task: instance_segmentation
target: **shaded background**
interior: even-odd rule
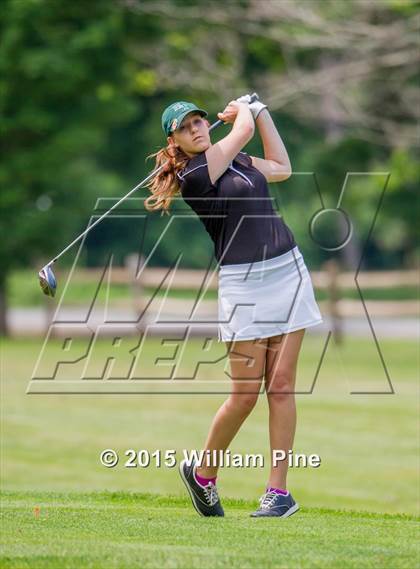
[[[226,2],[147,1],[133,0],[78,2],[26,0],[5,0],[0,15],[0,103],[1,121],[0,186],[1,222],[0,327],[7,332],[6,307],[11,294],[20,288],[11,284],[12,272],[19,267],[38,268],[86,227],[98,197],[120,197],[153,170],[153,162],[144,160],[166,142],[159,122],[162,109],[175,100],[191,100],[208,110],[212,122],[230,99],[255,90],[267,104],[289,152],[294,175],[282,184],[269,184],[279,203],[279,210],[294,233],[310,269],[317,269],[327,257],[336,256],[344,270],[356,269],[364,247],[363,269],[415,268],[418,262],[418,201],[414,190],[419,180],[418,151],[419,92],[418,59],[418,1],[384,0],[376,2],[327,0],[304,2],[246,0]],[[326,207],[334,207],[348,172],[381,174],[359,176],[346,195],[346,206],[358,223],[355,235],[342,251],[328,254],[310,242],[307,218],[321,207],[314,174]],[[133,235],[121,223],[111,231],[94,232],[84,263],[103,267],[111,244],[116,263],[123,263],[124,254],[139,248]],[[200,268],[207,264],[202,251],[211,251],[208,235],[195,223],[184,258],[185,266]],[[176,237],[157,249],[153,264],[167,265],[180,245]],[[150,249],[163,228],[158,214],[151,214],[145,247]],[[245,149],[249,154],[264,155],[258,133]],[[386,190],[372,236],[366,238],[384,186]],[[74,252],[59,260],[61,265],[72,264]],[[225,135],[228,127],[220,127],[213,140]],[[181,241],[183,231],[181,223],[176,228]],[[148,189],[140,189],[139,197],[148,195]]]

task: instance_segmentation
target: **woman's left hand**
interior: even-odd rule
[[[233,124],[235,121],[239,110],[242,105],[249,106],[245,103],[242,103],[235,100],[229,103],[226,107],[223,112],[217,114],[218,118],[225,123],[229,123]]]

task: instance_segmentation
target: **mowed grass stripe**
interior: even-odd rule
[[[226,513],[226,518],[201,518],[194,511],[188,498],[162,496],[140,493],[110,492],[75,493],[23,492],[4,492],[2,496],[2,520],[3,536],[2,567],[36,568],[75,567],[115,568],[136,567],[215,567],[342,568],[377,567],[386,568],[415,567],[418,563],[418,550],[416,543],[419,521],[417,517],[401,514],[384,514],[311,508],[303,508],[294,516],[286,520],[272,519],[251,519],[248,514],[257,506],[254,501],[227,499],[223,501]],[[37,518],[35,510],[38,506],[40,512]]]

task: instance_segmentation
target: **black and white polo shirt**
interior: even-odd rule
[[[253,166],[251,157],[246,152],[239,152],[215,184],[211,183],[207,166],[206,153],[202,152],[191,158],[185,168],[177,174],[183,199],[196,213],[204,225],[214,243],[216,260],[221,265],[248,263],[276,257],[292,249],[296,244],[293,234],[280,216],[275,212],[265,176]]]

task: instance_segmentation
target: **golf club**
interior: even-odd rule
[[[52,297],[54,297],[57,289],[57,280],[51,267],[59,258],[86,235],[119,205],[132,194],[147,183],[167,165],[168,161],[153,171],[143,180],[119,200],[106,212],[102,215],[82,233],[77,237],[64,249],[41,269],[38,274],[41,288],[45,295]],[[209,127],[209,131],[211,131],[223,124],[223,121],[219,119]],[[253,93],[249,98],[248,104],[260,99],[256,93]]]

